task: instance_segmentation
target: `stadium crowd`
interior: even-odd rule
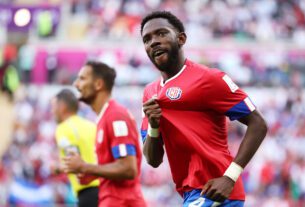
[[[76,76],[79,69],[86,59],[95,58],[116,66],[118,74],[117,85],[139,85],[143,86],[153,80],[158,76],[157,70],[149,63],[142,47],[136,48],[133,52],[116,47],[109,49],[92,49],[83,50],[79,48],[69,49],[62,47],[57,48],[56,51],[47,47],[42,49],[29,44],[23,46],[15,53],[10,52],[12,45],[3,48],[4,59],[1,68],[3,77],[7,71],[6,77],[10,77],[12,70],[17,71],[13,74],[20,74],[21,81],[24,83],[44,83],[67,84],[71,83]],[[234,78],[237,83],[242,86],[288,86],[292,85],[298,87],[304,86],[304,77],[305,73],[303,69],[305,53],[303,49],[278,50],[269,48],[267,49],[257,46],[248,50],[244,49],[222,49],[218,47],[210,48],[196,48],[192,47],[187,50],[190,59],[194,60],[212,67],[220,68]],[[16,86],[12,83],[13,90]],[[8,81],[2,83],[8,83]]]
[[[85,1],[79,0],[71,0],[68,9],[78,23],[87,25],[84,29],[84,36],[93,39],[106,36],[117,39],[124,39],[138,36],[138,26],[142,17],[147,11],[158,10],[171,10],[181,18],[185,22],[187,31],[190,36],[196,36],[201,33],[200,39],[229,38],[242,40],[247,39],[253,39],[261,41],[268,41],[277,39],[284,40],[292,39],[298,43],[305,39],[305,19],[304,15],[305,11],[305,3],[301,0],[292,0],[288,1],[282,0],[253,1],[245,0],[190,0],[186,1],[182,0],[123,0],[119,1],[103,0],[89,0]]]
[[[203,42],[200,48],[192,47],[187,49],[190,59],[213,67],[217,67],[228,73],[240,86],[244,87],[266,118],[269,128],[268,134],[257,154],[244,171],[243,178],[247,195],[246,206],[278,207],[305,206],[305,90],[305,53],[304,49],[296,48],[305,44],[305,2],[301,0],[262,0],[258,1],[238,0],[215,1],[203,0],[174,1],[170,0],[124,0],[120,1],[104,0],[72,0],[62,3],[63,10],[67,5],[71,21],[65,23],[69,31],[69,24],[73,24],[82,39],[100,40],[104,38],[110,41],[121,40],[128,40],[139,37],[139,23],[143,14],[150,10],[169,9],[177,14],[185,23],[191,43]],[[97,58],[115,66],[118,74],[114,96],[120,102],[127,106],[135,116],[139,125],[141,120],[141,103],[143,86],[157,77],[158,73],[149,62],[141,45],[132,52],[115,46],[109,48],[78,50],[72,52],[64,47],[41,47],[30,42],[21,45],[8,44],[0,48],[0,84],[2,90],[9,92],[15,105],[15,118],[12,141],[0,163],[0,207],[7,204],[16,205],[56,203],[65,205],[76,204],[66,176],[52,176],[49,167],[58,159],[54,139],[55,123],[50,112],[50,99],[62,86],[71,84],[81,66],[87,58]],[[167,207],[181,205],[181,199],[175,191],[166,161],[159,169],[150,168],[143,159],[142,182],[144,194],[149,206]],[[236,153],[245,129],[234,121],[229,126],[229,141],[232,154]],[[252,47],[225,49],[220,46],[204,48],[204,42],[228,41],[246,41]],[[95,116],[88,107],[82,106],[80,111],[81,115],[93,120]],[[295,48],[277,48],[275,44],[289,41]],[[274,42],[267,49],[257,42]],[[61,33],[57,31],[55,38],[61,38]]]
[[[185,24],[189,36],[195,37],[199,34],[202,34],[197,38],[191,38],[194,43],[215,39],[231,39],[243,41],[248,40],[267,41],[284,40],[288,40],[304,46],[305,32],[305,3],[301,0],[261,0],[257,1],[241,0],[177,0],[122,0],[118,1],[104,0],[72,0],[63,2],[56,0],[41,1],[37,0],[22,0],[27,3],[24,3],[21,0],[17,1],[1,1],[0,8],[4,5],[10,5],[14,2],[17,5],[36,5],[42,9],[50,6],[61,8],[61,14],[56,12],[51,14],[52,18],[49,16],[41,15],[41,20],[38,14],[34,16],[36,24],[34,26],[39,37],[50,37],[55,36],[62,39],[62,31],[55,26],[59,24],[64,24],[63,28],[68,34],[81,39],[97,40],[107,37],[113,39],[128,39],[138,37],[139,33],[139,25],[141,18],[147,11],[160,10],[171,10],[181,18]],[[2,19],[9,18],[4,15]]]
[[[167,0],[163,1],[159,0],[151,0],[109,1],[94,1],[89,1],[91,5],[87,7],[91,13],[89,18],[100,19],[107,19],[106,23],[96,22],[90,28],[89,33],[99,32],[106,33],[110,36],[120,37],[125,37],[126,33],[133,37],[138,35],[137,24],[142,15],[147,11],[157,9],[172,10],[186,22],[186,27],[189,35],[193,37],[202,34],[200,39],[225,38],[229,37],[239,39],[254,39],[259,40],[286,39],[291,38],[298,42],[304,39],[305,32],[304,28],[305,22],[305,2],[300,0],[290,1],[276,0],[258,1],[236,0],[216,1],[204,0],[179,1]],[[74,1],[74,8],[80,8],[81,1]],[[82,10],[73,9],[74,13],[81,13]]]
[[[303,148],[305,144],[305,116],[304,91],[293,87],[287,87],[271,88],[265,87],[258,89],[249,86],[246,90],[265,116],[269,125],[269,134],[254,159],[245,170],[243,174],[247,196],[247,206],[274,206],[279,203],[283,206],[303,206],[305,199],[305,156]],[[13,141],[2,160],[0,179],[1,183],[0,196],[8,199],[11,204],[22,202],[52,202],[67,204],[75,202],[65,176],[54,177],[50,173],[50,167],[57,157],[54,141],[54,134],[55,124],[50,114],[49,100],[59,87],[52,86],[38,87],[33,85],[18,90],[16,94],[15,119]],[[150,167],[143,161],[142,182],[144,194],[150,206],[178,206],[181,198],[175,192],[168,166],[166,162],[157,170]],[[129,86],[115,88],[115,95],[123,104],[127,105],[136,116],[138,123],[140,122],[139,107],[141,96],[141,86],[136,90]],[[229,125],[229,141],[232,154],[236,153],[244,131],[244,127],[232,121]],[[30,189],[34,192],[40,192],[42,196],[36,201],[37,197],[32,200],[23,192]],[[80,113],[90,119],[95,117],[89,109],[83,106]],[[139,98],[131,100],[126,96],[121,98],[119,94],[127,93],[123,90],[133,91],[133,96]]]

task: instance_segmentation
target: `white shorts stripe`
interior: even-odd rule
[[[244,99],[244,101],[247,106],[251,112],[255,110],[255,107],[251,100],[250,101],[249,97],[248,97]]]

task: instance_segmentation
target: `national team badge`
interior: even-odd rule
[[[170,99],[172,100],[176,100],[180,99],[182,92],[182,90],[178,87],[170,87],[172,88],[168,88],[166,92],[166,96]]]

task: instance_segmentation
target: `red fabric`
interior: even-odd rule
[[[102,198],[104,199],[99,199],[99,207],[145,207],[146,205],[147,204],[143,201],[145,200],[124,200],[121,198],[125,196],[123,196],[117,195],[119,196],[109,196]]]
[[[101,165],[108,163],[116,161],[112,154],[112,147],[116,146],[120,144],[131,144],[135,146],[136,150],[137,164],[138,170],[138,174],[136,178],[132,180],[122,180],[118,181],[100,178],[99,194],[99,199],[102,200],[108,197],[116,197],[123,201],[130,200],[145,203],[142,195],[140,181],[140,177],[142,153],[139,142],[139,136],[135,121],[129,112],[122,106],[117,103],[113,100],[110,100],[108,106],[105,111],[103,115],[98,122],[96,142],[96,153],[98,157],[98,163]],[[114,130],[113,123],[116,121],[125,121],[128,127],[128,136],[116,136]],[[108,206],[102,203],[101,206]],[[115,201],[113,204],[116,205]]]
[[[187,60],[185,69],[177,76],[167,81],[163,87],[159,80],[148,85],[144,90],[143,103],[150,99],[153,95],[157,94],[157,100],[162,110],[162,117],[160,123],[160,130],[164,143],[170,166],[173,179],[176,185],[176,189],[180,194],[193,189],[200,189],[208,180],[222,176],[233,159],[228,149],[227,138],[227,130],[225,113],[231,108],[248,96],[241,90],[237,88],[233,93],[228,84],[222,79],[225,74],[217,69],[210,69]],[[231,194],[230,199],[245,200],[245,195],[241,178],[239,177]],[[143,118],[142,130],[147,129],[147,118]],[[171,90],[172,98],[179,98],[172,101],[166,94]],[[178,87],[181,90],[180,99],[177,90]],[[169,88],[175,88],[174,92]]]
[[[78,179],[80,183],[80,184],[85,185],[87,185],[94,180],[98,178],[97,176],[90,175],[84,174],[79,176],[78,175]]]

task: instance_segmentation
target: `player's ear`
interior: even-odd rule
[[[186,33],[182,32],[180,32],[177,37],[178,37],[178,43],[180,49],[185,43],[187,38]]]
[[[104,81],[101,79],[99,78],[95,80],[95,89],[98,90],[103,90],[103,89],[105,85]]]

